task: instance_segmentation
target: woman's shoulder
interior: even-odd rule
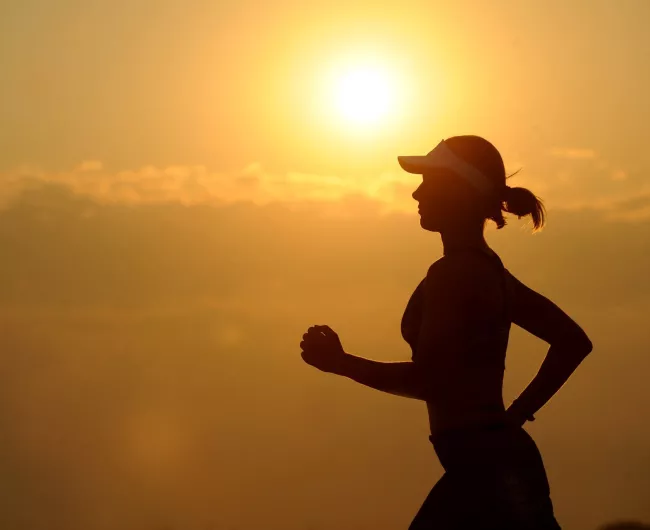
[[[426,283],[429,288],[437,289],[446,289],[453,290],[457,292],[464,291],[473,291],[480,287],[484,279],[484,275],[480,273],[484,266],[479,257],[470,253],[456,253],[445,255],[436,261],[428,268],[426,279]]]

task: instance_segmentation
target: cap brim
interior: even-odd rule
[[[425,170],[430,167],[430,161],[427,156],[398,156],[398,161],[401,167],[406,171],[410,173],[417,174],[421,174]]]

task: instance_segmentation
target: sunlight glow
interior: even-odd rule
[[[389,75],[382,70],[372,67],[354,67],[341,73],[335,80],[335,104],[342,117],[350,124],[361,125],[373,125],[379,122],[394,110],[395,97],[394,88]]]

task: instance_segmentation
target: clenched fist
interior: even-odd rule
[[[329,326],[323,325],[316,325],[309,328],[303,336],[303,340],[300,344],[302,359],[307,363],[325,372],[338,372],[347,355],[343,348],[337,333],[332,330]]]

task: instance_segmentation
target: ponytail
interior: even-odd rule
[[[520,218],[527,215],[531,215],[534,228],[533,232],[539,231],[544,226],[546,219],[546,212],[542,201],[529,190],[527,188],[506,186],[505,191],[502,209],[507,212],[516,215]]]

